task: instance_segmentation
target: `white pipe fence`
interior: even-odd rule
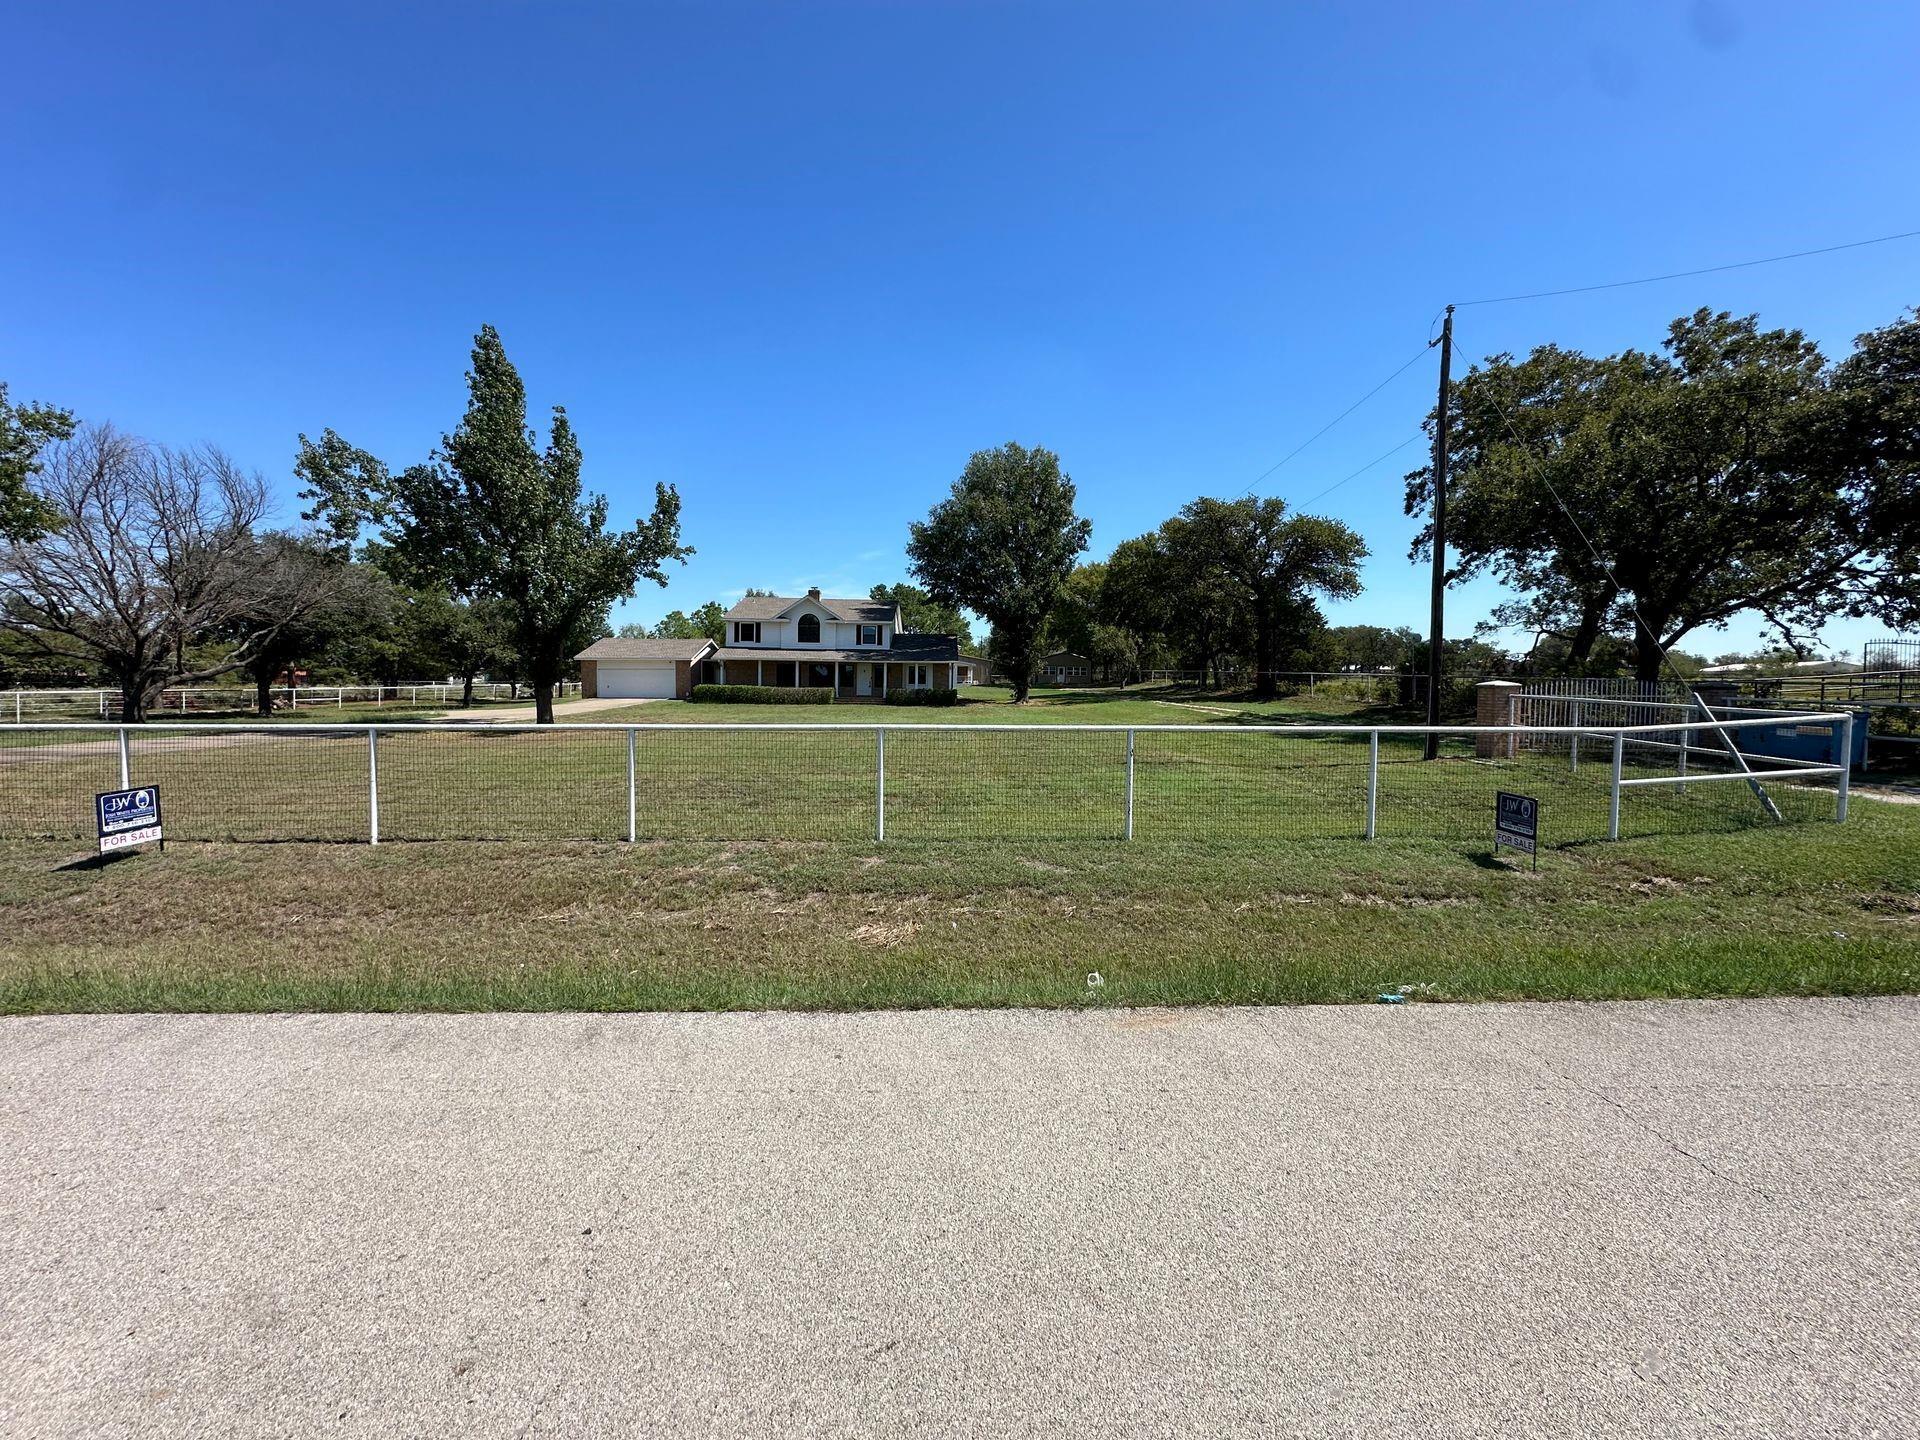
[[[1701,720],[1609,726],[1219,725],[850,724],[846,723],[469,725],[447,723],[341,724],[0,724],[0,833],[52,833],[33,805],[71,816],[76,792],[96,788],[87,742],[112,742],[120,786],[170,784],[217,829],[220,806],[244,809],[265,838],[355,838],[278,833],[282,817],[300,809],[305,785],[333,796],[345,775],[322,740],[365,737],[364,840],[381,843],[383,788],[399,783],[414,811],[457,814],[484,792],[503,810],[541,811],[546,822],[508,818],[495,830],[528,838],[595,838],[575,812],[620,782],[578,748],[597,738],[624,742],[625,840],[636,843],[664,806],[715,817],[715,829],[782,803],[841,807],[863,790],[857,742],[869,744],[873,841],[889,839],[889,739],[907,759],[905,812],[920,830],[964,789],[978,814],[1019,816],[1021,833],[1049,834],[1049,807],[1114,805],[1118,839],[1136,839],[1142,764],[1153,775],[1148,816],[1204,838],[1246,816],[1320,816],[1336,835],[1347,813],[1367,841],[1379,836],[1383,811],[1383,742],[1402,746],[1392,790],[1403,819],[1423,805],[1469,816],[1497,783],[1551,787],[1569,813],[1599,797],[1577,789],[1577,761],[1562,769],[1529,749],[1544,738],[1605,743],[1610,750],[1605,837],[1621,838],[1623,797],[1726,780],[1831,784],[1834,820],[1848,818],[1851,713],[1795,715],[1798,725],[1827,727],[1830,763],[1744,752],[1735,768],[1725,750],[1691,744]],[[833,736],[804,768],[771,746],[771,736]],[[383,777],[382,737],[397,744],[419,737],[448,737],[430,753],[401,744],[402,781]],[[1407,742],[1433,735],[1474,747],[1436,762],[1415,760]],[[1779,725],[1780,716],[1717,719],[1725,732]],[[1111,799],[1100,803],[1099,764],[1116,763]],[[1364,742],[1364,797],[1352,793],[1360,761],[1348,747]],[[705,796],[726,787],[738,793],[733,812]]]
[[[420,681],[389,684],[358,684],[327,686],[273,686],[268,692],[274,704],[294,711],[359,704],[389,704],[457,706],[465,695],[462,681]],[[10,713],[16,725],[36,715],[56,715],[86,712],[104,720],[118,711],[121,694],[111,686],[70,689],[19,689],[0,691],[0,719]],[[148,711],[156,720],[170,713],[249,711],[256,707],[258,692],[253,685],[168,688],[157,694]],[[472,690],[475,700],[517,700],[532,704],[533,690],[524,683],[476,682]],[[579,681],[567,681],[556,686],[556,699],[579,694]]]

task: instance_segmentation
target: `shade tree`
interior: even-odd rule
[[[1053,451],[1011,443],[973,454],[947,497],[933,508],[927,520],[911,525],[908,553],[912,569],[934,603],[973,610],[990,624],[995,662],[1012,680],[1016,704],[1026,700],[1040,651],[1040,638],[1078,555],[1086,548],[1091,524],[1075,513],[1076,490]]]

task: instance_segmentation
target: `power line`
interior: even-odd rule
[[[1457,302],[1463,307],[1487,305],[1594,292],[1743,269],[1919,237],[1920,229],[1785,254],[1633,279]]]
[[[1306,500],[1298,502],[1299,509],[1314,504],[1329,494],[1403,450],[1408,446],[1424,438],[1424,432],[1416,432],[1392,448]]]
[[[1367,392],[1254,479],[1249,485],[1245,493],[1251,495],[1253,488],[1284,466],[1425,356],[1429,347],[1423,344],[1420,350]]]

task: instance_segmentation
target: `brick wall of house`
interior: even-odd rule
[[[695,681],[695,666],[693,662],[686,660],[675,661],[675,694],[678,699],[687,700],[691,699],[691,691]]]
[[[579,661],[582,698],[595,698],[597,694],[597,660],[587,659]]]

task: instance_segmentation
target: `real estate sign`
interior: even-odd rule
[[[163,841],[158,787],[146,786],[96,794],[96,809],[99,852],[104,853],[142,844]]]
[[[1509,792],[1499,791],[1496,798],[1495,848],[1510,847],[1532,855],[1537,854],[1538,803],[1535,798]]]

